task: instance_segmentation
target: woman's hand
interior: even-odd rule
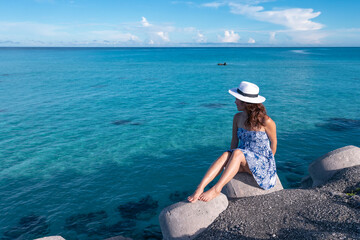
[[[277,140],[276,129],[276,125],[274,121],[269,117],[268,118],[265,122],[265,130],[268,136],[270,141],[270,145],[273,155],[275,155],[277,148]]]

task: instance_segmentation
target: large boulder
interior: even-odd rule
[[[47,237],[39,238],[33,240],[65,240],[63,237],[59,236],[49,236]]]
[[[312,180],[313,181],[312,186],[315,187],[323,184],[327,182],[335,173],[344,168],[352,167],[353,166],[360,165],[360,148],[351,145],[341,148],[337,149],[326,154],[322,156],[310,164],[308,168],[309,173]]]
[[[247,197],[251,196],[262,195],[281,190],[283,190],[283,187],[277,175],[276,176],[276,183],[274,187],[268,190],[265,190],[259,187],[255,180],[250,174],[241,172],[235,175],[235,177],[227,183],[224,187],[222,191],[227,197],[232,198],[236,198]]]
[[[185,201],[176,203],[167,207],[163,209],[159,216],[160,225],[164,240],[173,239],[179,240],[186,239],[192,239],[207,228],[218,216],[222,212],[227,208],[228,204],[227,198],[224,194],[220,194],[219,196],[208,202],[198,201],[194,203],[185,202]]]
[[[282,239],[301,240],[309,239],[319,240],[360,239],[360,165],[343,169],[337,173],[325,184],[319,188],[305,189],[287,189],[269,194],[243,198],[234,199],[230,199],[228,208],[203,232],[196,237],[196,240],[208,240],[269,239],[278,240]]]

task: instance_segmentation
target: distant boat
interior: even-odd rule
[[[224,63],[218,63],[218,65],[225,65],[223,66],[227,65],[225,61]]]

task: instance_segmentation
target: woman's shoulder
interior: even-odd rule
[[[267,115],[266,114],[264,121],[265,127],[269,126],[272,127],[270,126],[275,126],[276,125],[274,121]]]

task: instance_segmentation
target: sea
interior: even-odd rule
[[[58,234],[68,240],[103,239],[119,235],[136,239],[161,239],[158,215],[164,207],[186,199],[196,187],[211,163],[230,147],[233,115],[237,113],[236,105],[228,90],[238,86],[241,81],[253,82],[260,87],[260,95],[267,97],[264,103],[268,114],[277,124],[278,149],[275,156],[278,175],[285,189],[299,187],[302,178],[308,174],[307,168],[310,163],[329,151],[349,145],[360,146],[360,48],[298,48],[0,48],[0,239],[31,239]],[[217,65],[226,62],[226,66]]]

